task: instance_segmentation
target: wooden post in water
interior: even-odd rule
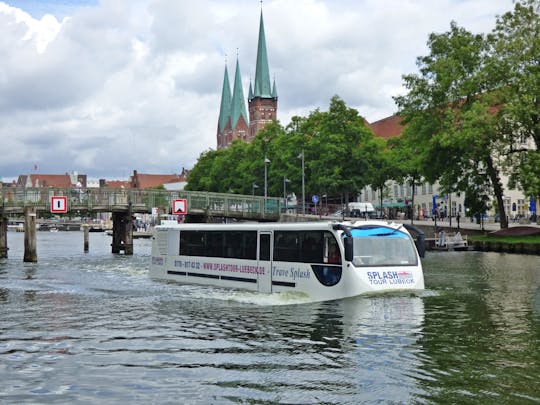
[[[127,255],[133,255],[133,219],[129,210],[127,213],[121,212],[113,212],[112,215],[113,222],[112,245],[112,252],[117,254],[123,251]]]
[[[133,255],[133,217],[131,213],[131,209],[125,216],[126,227],[125,225],[124,244],[124,254],[129,255]]]
[[[83,225],[84,239],[84,251],[85,253],[89,251],[89,225]]]
[[[35,207],[29,206],[24,208],[25,223],[24,248],[25,246],[23,262],[37,262],[36,223],[36,211]]]
[[[4,215],[0,215],[0,259],[2,258],[6,258],[8,257],[7,236],[8,222],[8,218],[3,216]]]
[[[122,246],[122,240],[121,236],[123,231],[124,224],[122,220],[122,213],[117,212],[113,212],[112,215],[113,228],[112,233],[112,241],[111,245],[113,254],[119,254],[121,250]]]

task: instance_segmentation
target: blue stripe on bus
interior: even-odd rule
[[[404,238],[408,239],[408,236],[404,233],[398,230],[390,228],[384,227],[366,227],[364,228],[351,229],[351,233],[353,237],[375,237],[398,238]]]

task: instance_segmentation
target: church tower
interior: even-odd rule
[[[250,81],[248,97],[249,119],[246,109],[238,58],[236,64],[235,76],[232,97],[227,67],[225,68],[217,132],[217,149],[227,148],[234,140],[239,139],[250,142],[255,136],[267,123],[277,119],[277,94],[275,80],[271,87],[269,73],[263,17],[261,9],[254,87]]]
[[[264,26],[262,10],[261,10],[258,41],[255,78],[253,88],[251,82],[248,95],[249,120],[250,119],[248,140],[251,141],[260,130],[268,123],[277,119],[277,100],[278,100],[275,81],[271,87],[270,80]]]
[[[249,123],[242,86],[239,62],[237,58],[232,97],[231,94],[227,66],[225,69],[220,109],[220,113],[218,121],[217,140],[217,149],[228,147],[235,139],[247,140],[249,132]]]
[[[226,129],[231,127],[230,122],[230,115],[231,93],[228,74],[228,70],[225,64],[225,70],[224,75],[222,92],[220,110],[218,122],[217,137],[217,148],[220,149],[226,146]]]

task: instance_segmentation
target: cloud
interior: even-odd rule
[[[201,152],[216,146],[216,131],[225,58],[231,74],[238,54],[245,94],[254,75],[260,10],[260,3],[246,0],[211,1],[145,0],[104,0],[93,6],[65,9],[55,9],[56,2],[39,1],[39,13],[19,2],[20,8],[9,6],[9,1],[0,4],[0,140],[4,152],[0,161],[0,176],[7,178],[27,173],[37,164],[40,172],[57,173],[76,171],[95,177],[126,177],[134,171],[156,173],[176,172],[193,166]],[[293,115],[306,115],[315,108],[326,109],[331,97],[336,93],[370,122],[395,113],[392,97],[402,91],[401,75],[415,71],[415,58],[425,53],[428,33],[448,30],[451,20],[475,32],[488,32],[494,26],[495,16],[512,9],[512,0],[443,0],[435,2],[428,0],[361,0],[357,1],[275,0],[263,4],[270,73],[276,80],[279,98],[278,117],[285,126]],[[48,3],[50,10],[42,14]]]

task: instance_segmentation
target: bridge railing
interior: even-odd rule
[[[192,191],[141,190],[137,189],[102,188],[25,188],[21,187],[13,188],[0,188],[1,205],[2,211],[19,212],[26,206],[33,206],[43,211],[50,211],[51,196],[67,196],[68,211],[77,210],[101,211],[102,212],[120,210],[131,208],[134,212],[151,212],[152,208],[158,208],[161,213],[170,213],[173,199],[187,199],[187,213],[220,216],[262,218],[271,218],[279,216],[280,208],[280,202],[279,198]]]

